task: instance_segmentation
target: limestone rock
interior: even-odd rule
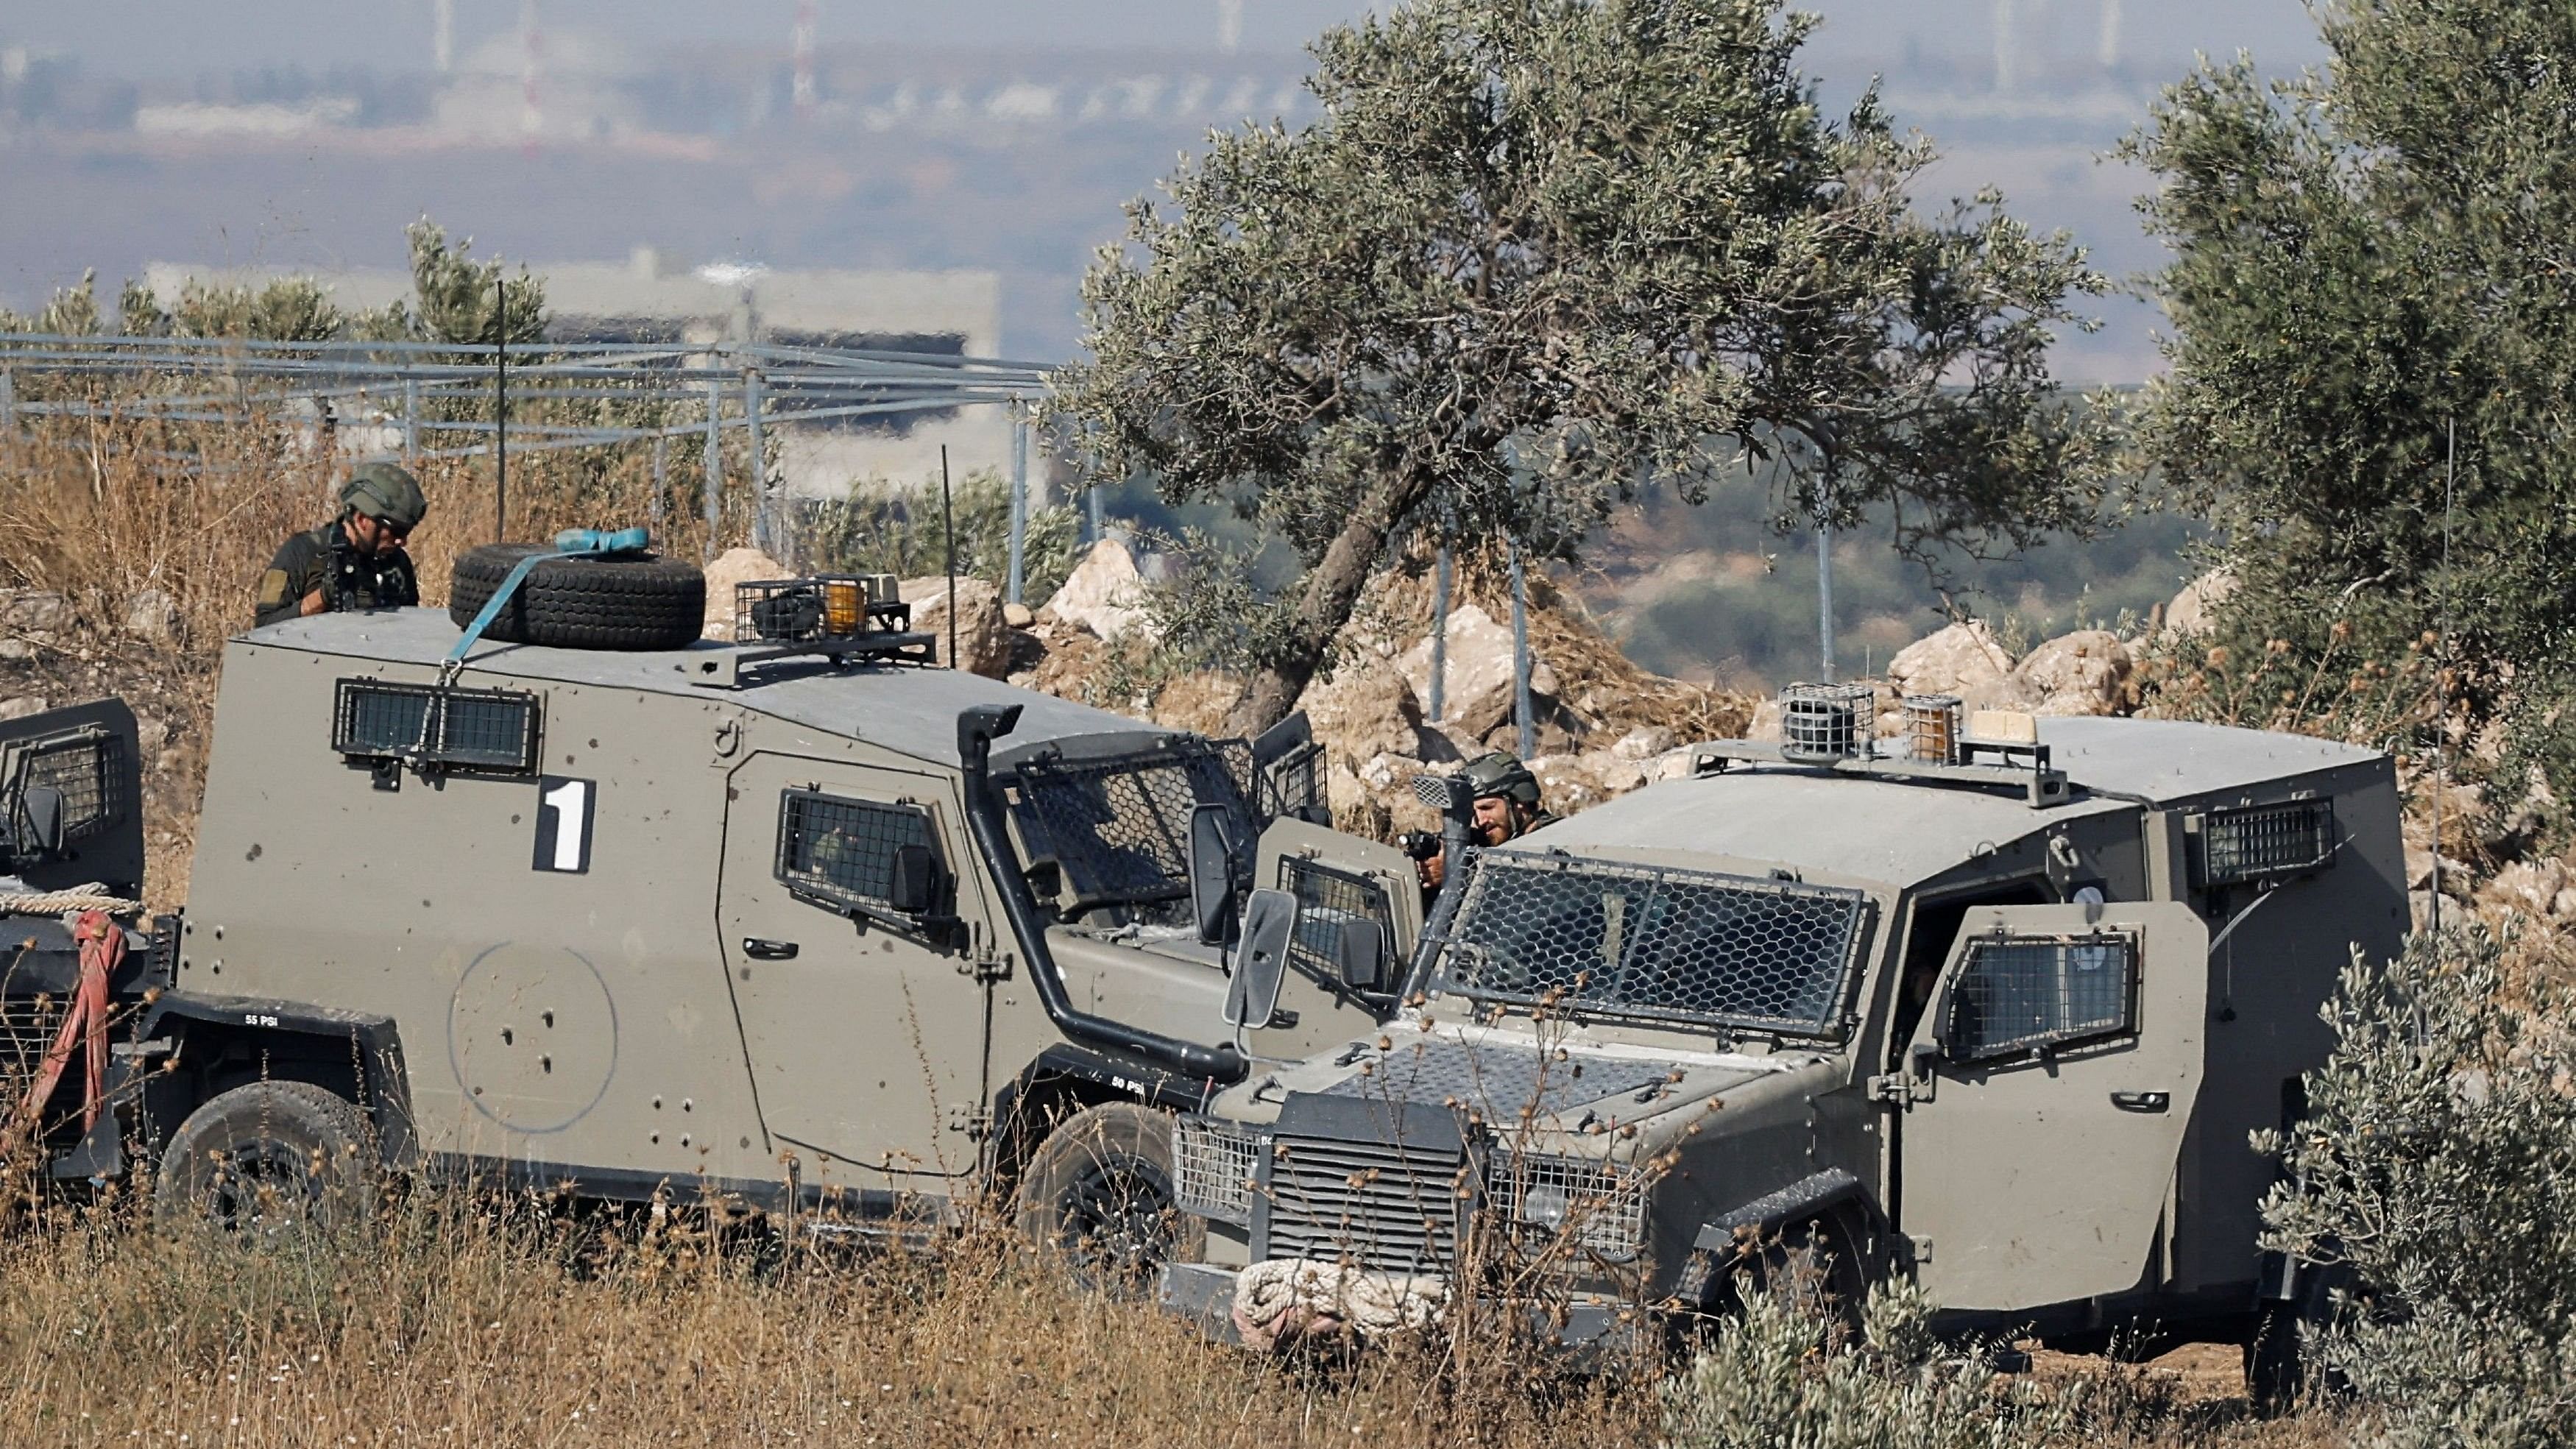
[[[2013,678],[2036,698],[2035,714],[2058,716],[2096,716],[2114,714],[2128,698],[2133,661],[2129,651],[2110,630],[2087,630],[2071,633],[2039,645],[2015,668]]]
[[[2511,862],[2503,867],[2475,893],[2478,904],[2491,910],[2507,910],[2539,919],[2563,914],[2556,909],[2559,899],[2570,892],[2567,863],[2556,859]]]
[[[155,588],[147,588],[137,592],[129,602],[122,623],[123,631],[133,637],[153,644],[167,644],[176,640],[181,614],[168,592]]]
[[[2164,627],[2169,633],[2187,636],[2208,633],[2212,627],[2214,610],[2232,595],[2238,585],[2238,578],[2232,569],[2221,567],[2200,576],[2177,593],[2164,610]]]
[[[985,677],[999,679],[1010,673],[1012,642],[997,588],[983,579],[960,576],[956,581],[957,621],[956,666]],[[900,596],[911,604],[912,629],[933,634],[941,662],[948,662],[948,580],[944,576],[900,581]]]
[[[1017,630],[1026,630],[1034,623],[1034,613],[1026,604],[1018,602],[1008,602],[1003,605],[1003,615],[1005,624],[1010,628]]]
[[[1595,751],[1578,754],[1543,755],[1528,762],[1532,771],[1540,780],[1543,800],[1550,811],[1561,816],[1570,815],[1643,786],[1650,777],[1645,763],[1607,751]]]
[[[45,712],[50,706],[48,699],[40,696],[21,696],[0,700],[0,721],[14,721]]]
[[[1157,723],[1211,737],[1223,737],[1234,704],[1242,695],[1242,680],[1210,671],[1197,671],[1169,681],[1156,695],[1152,716]]]
[[[1766,698],[1758,702],[1745,732],[1745,738],[1752,742],[1781,743],[1783,736],[1783,705],[1776,696]]]
[[[1637,761],[1644,761],[1661,756],[1672,750],[1676,742],[1672,730],[1664,726],[1648,725],[1632,729],[1611,746],[1611,753],[1622,759]]]
[[[2005,684],[2013,668],[2013,659],[1981,621],[1956,622],[1907,646],[1889,660],[1887,671],[1891,684],[1900,694],[1953,694],[1963,696]]]
[[[1110,537],[1096,543],[1049,600],[1033,615],[1033,623],[1053,621],[1080,626],[1104,641],[1132,634],[1150,641],[1158,634],[1142,606],[1144,583],[1131,553],[1123,542]]]
[[[1425,727],[1420,699],[1404,673],[1384,660],[1351,660],[1332,674],[1309,685],[1298,704],[1307,714],[1315,736],[1331,756],[1358,761],[1381,755],[1407,756],[1418,761],[1442,759],[1456,754],[1439,732]]]
[[[1512,639],[1509,624],[1496,621],[1479,606],[1470,603],[1451,612],[1448,619],[1441,728],[1454,737],[1482,741],[1497,727],[1513,718],[1515,689]],[[1426,636],[1401,656],[1397,664],[1418,698],[1427,702],[1431,695],[1432,640]],[[1534,712],[1544,712],[1541,699],[1552,700],[1560,687],[1555,671],[1533,653],[1530,678]]]
[[[734,638],[735,587],[743,582],[781,579],[791,576],[786,566],[757,549],[745,547],[728,550],[706,566],[706,611],[702,636],[730,641]]]

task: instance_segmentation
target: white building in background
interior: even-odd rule
[[[528,265],[545,283],[550,337],[563,341],[666,343],[764,342],[782,345],[993,357],[1001,353],[999,276],[987,271],[775,270],[732,264],[680,267],[649,248],[638,248],[625,263],[576,262]],[[782,482],[791,495],[837,497],[855,482],[876,479],[907,484],[935,481],[945,445],[953,475],[1010,468],[1011,424],[1004,407],[986,404],[945,411],[779,428]],[[157,261],[146,268],[146,281],[166,307],[189,285],[257,286],[296,275],[313,279],[346,311],[372,310],[412,298],[412,278],[401,269],[210,268]]]

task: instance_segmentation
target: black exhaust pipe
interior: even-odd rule
[[[1231,1044],[1212,1047],[1150,1032],[1075,1009],[1047,945],[1037,907],[1011,846],[1000,800],[990,781],[991,744],[1014,730],[1023,706],[978,705],[959,713],[957,737],[965,788],[965,812],[972,836],[1000,893],[1002,906],[1046,1014],[1068,1038],[1144,1060],[1183,1075],[1228,1084],[1241,1080],[1248,1072],[1248,1062]]]

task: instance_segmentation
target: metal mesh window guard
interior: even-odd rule
[[[2212,812],[2203,822],[2203,883],[2216,885],[2318,869],[2330,862],[2335,846],[2333,811],[2329,800],[2317,799]]]
[[[18,755],[8,793],[10,799],[23,800],[28,787],[49,787],[61,792],[63,836],[68,842],[90,837],[125,819],[134,802],[126,800],[123,737],[102,730],[38,741],[24,747]]]
[[[1497,1150],[1486,1162],[1488,1206],[1498,1220],[1511,1224],[1524,1243],[1543,1248],[1563,1236],[1573,1247],[1613,1262],[1632,1260],[1643,1247],[1645,1198],[1643,1178],[1610,1165]]]
[[[535,696],[527,693],[389,684],[373,681],[341,680],[337,691],[333,749],[352,758],[399,759],[495,773],[530,774],[537,769],[538,708]]]
[[[1441,986],[1481,1000],[1534,1003],[1547,999],[1572,1012],[1694,1022],[1811,1036],[1840,1032],[1847,987],[1867,925],[1867,896],[1856,890],[1517,852],[1470,851],[1471,875],[1444,936],[1438,968]]]
[[[937,854],[935,829],[927,812],[916,806],[856,800],[813,791],[791,790],[782,793],[776,877],[792,889],[837,904],[884,906],[891,900],[896,854],[905,845],[919,845]]]
[[[2136,965],[2136,942],[2121,934],[2083,936],[1990,938],[1972,941],[1949,1001],[1944,1047],[1954,1060],[1971,1063],[2133,1030]]]
[[[1189,895],[1188,848],[1191,814],[1199,804],[1222,804],[1238,814],[1241,840],[1257,838],[1258,824],[1248,802],[1249,746],[1236,751],[1202,740],[1186,740],[1154,752],[1095,761],[1033,760],[1018,766],[1015,809],[1033,857],[1053,857],[1066,876],[1080,910],[1106,904],[1138,905],[1185,900]]]
[[[1338,981],[1340,934],[1351,924],[1364,921],[1376,924],[1382,951],[1392,956],[1395,941],[1392,906],[1380,882],[1310,860],[1282,856],[1277,886],[1294,894],[1300,906],[1289,948],[1290,965],[1323,982]]]
[[[1322,744],[1310,741],[1269,764],[1260,780],[1260,813],[1265,820],[1291,816],[1313,819],[1315,808],[1324,803],[1322,780],[1324,753]]]
[[[1206,1118],[1180,1117],[1175,1124],[1174,1159],[1174,1199],[1180,1210],[1227,1222],[1248,1223],[1253,1195],[1252,1180],[1256,1169],[1255,1138],[1230,1124]]]

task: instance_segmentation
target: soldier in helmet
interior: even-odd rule
[[[1495,750],[1466,763],[1462,773],[1474,788],[1474,818],[1470,833],[1471,844],[1494,848],[1557,819],[1544,808],[1538,779],[1515,754]],[[1445,877],[1445,859],[1437,853],[1417,863],[1425,891],[1436,891]]]
[[[388,461],[360,464],[340,491],[341,515],[333,521],[285,540],[262,579],[258,593],[256,620],[258,626],[329,611],[405,607],[419,603],[417,580],[403,542],[425,515],[427,505],[416,478],[405,469]]]

